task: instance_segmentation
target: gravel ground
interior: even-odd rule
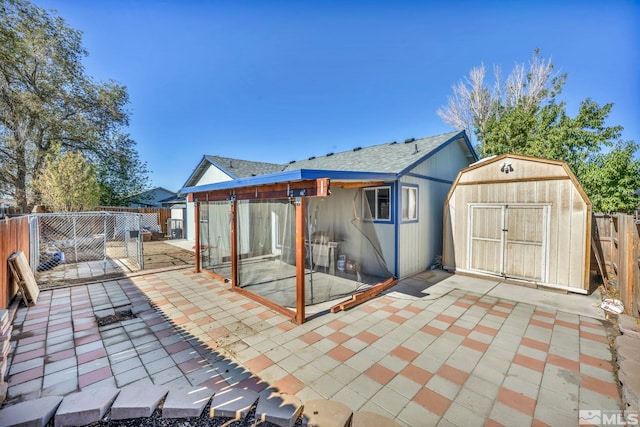
[[[252,427],[258,425],[261,427],[279,427],[274,424],[268,422],[255,424],[255,407],[252,409],[244,420],[233,421],[231,418],[209,418],[210,404],[208,404],[200,417],[180,418],[162,418],[161,413],[161,405],[155,410],[151,417],[125,420],[111,420],[108,413],[100,422],[90,424],[89,427],[224,427]],[[302,416],[297,421],[294,427],[302,427]]]

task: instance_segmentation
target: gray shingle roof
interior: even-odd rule
[[[184,187],[193,186],[204,172],[207,164],[206,160],[215,164],[225,172],[232,175],[237,179],[276,173],[284,171],[306,170],[322,170],[387,173],[397,174],[402,172],[430,154],[457,135],[462,135],[461,131],[457,131],[425,138],[417,139],[407,142],[388,143],[376,145],[294,162],[287,164],[277,164],[253,161],[217,156],[207,155],[196,168]]]
[[[283,170],[283,165],[237,159],[218,156],[213,156],[207,155],[206,158],[220,167],[226,172],[238,178],[242,178],[279,172]]]
[[[284,170],[311,169],[348,171],[364,171],[390,173],[400,173],[427,155],[461,132],[456,131],[431,137],[418,139],[408,142],[387,143],[333,154],[295,162],[288,164]]]

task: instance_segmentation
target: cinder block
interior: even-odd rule
[[[43,427],[47,425],[53,416],[63,399],[61,396],[50,396],[33,400],[29,400],[4,408],[0,412],[0,425],[7,427],[11,426],[32,427]]]
[[[288,394],[273,393],[267,397],[260,397],[256,410],[256,419],[265,422],[269,422],[277,425],[281,427],[293,427],[300,416],[303,409],[302,402],[295,396]]]
[[[81,426],[96,422],[100,420],[108,410],[118,394],[119,390],[112,386],[99,386],[86,390],[70,394],[65,396],[55,416],[55,427],[66,426]]]
[[[213,398],[211,403],[210,414],[210,418],[219,417],[227,417],[237,419],[244,419],[258,399],[259,397],[258,393],[251,390],[245,390],[238,388],[231,388],[216,394]]]
[[[303,426],[316,427],[344,427],[349,426],[353,414],[352,410],[342,403],[336,401],[320,399],[321,400],[312,400],[305,403],[302,422]]]
[[[168,394],[168,387],[158,385],[154,385],[148,378],[143,380],[133,383],[121,389],[120,393],[111,407],[111,419],[116,420],[150,417],[153,413],[162,399]]]

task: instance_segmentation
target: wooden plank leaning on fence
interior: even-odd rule
[[[30,306],[36,304],[39,293],[39,289],[34,276],[23,252],[19,251],[12,254],[8,259],[9,265],[13,278],[18,284],[25,305]]]

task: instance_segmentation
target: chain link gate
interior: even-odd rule
[[[133,213],[91,212],[77,213],[36,214],[30,216],[31,254],[31,267],[40,286],[54,285],[61,282],[70,283],[106,276],[119,275],[143,269],[142,215]]]

